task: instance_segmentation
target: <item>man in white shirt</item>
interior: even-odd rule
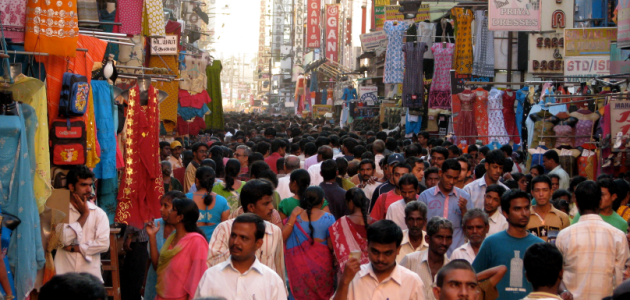
[[[397,188],[400,192],[403,199],[397,201],[390,205],[387,211],[386,215],[386,219],[394,221],[402,230],[406,230],[407,228],[405,220],[405,208],[407,204],[413,201],[416,201],[418,196],[419,190],[419,184],[417,178],[412,174],[409,173],[404,175],[399,179]]]
[[[600,299],[612,295],[614,288],[622,283],[623,273],[628,254],[628,243],[625,233],[602,220],[599,214],[601,199],[601,188],[593,181],[586,181],[579,184],[575,190],[576,200],[580,215],[579,221],[563,230],[558,234],[555,244],[562,254],[564,259],[564,272],[562,279],[567,290],[573,294],[574,299]]]
[[[370,263],[363,265],[354,257],[350,258],[345,267],[339,286],[333,298],[335,300],[362,300],[366,299],[379,300],[424,300],[424,284],[418,275],[398,265],[395,260],[402,240],[402,231],[396,224],[389,220],[380,220],[369,226],[367,231],[368,247],[368,256]]]
[[[257,215],[265,220],[265,234],[261,248],[256,251],[256,255],[262,264],[266,265],[277,273],[284,281],[285,273],[284,253],[282,232],[280,228],[270,222],[274,211],[272,202],[273,186],[269,181],[253,179],[247,182],[243,187],[240,194],[240,200],[245,213],[250,212]],[[227,260],[230,256],[229,243],[232,226],[234,219],[229,219],[219,224],[215,229],[209,243],[208,260],[207,262],[209,267],[217,265]]]
[[[489,223],[487,214],[482,209],[475,208],[466,212],[462,221],[465,235],[468,242],[455,250],[453,252],[450,258],[452,260],[459,259],[463,259],[472,264],[480,248],[482,243],[486,236],[489,229]]]
[[[292,194],[289,187],[290,181],[290,174],[295,170],[300,168],[300,161],[298,157],[293,155],[289,155],[285,160],[284,168],[287,175],[278,179],[278,185],[276,189],[281,199],[291,198],[293,194]]]
[[[230,257],[225,261],[206,270],[200,281],[194,298],[211,297],[224,297],[228,299],[283,300],[287,299],[284,282],[276,272],[263,264],[256,258],[256,252],[262,247],[266,229],[265,221],[256,214],[246,213],[237,217],[232,224],[231,233],[229,240]]]
[[[396,259],[397,263],[400,263],[405,256],[411,253],[426,250],[429,245],[425,239],[426,233],[423,229],[426,223],[427,209],[426,205],[424,203],[417,201],[411,201],[405,208],[405,221],[407,229],[403,231],[403,237],[400,249]]]
[[[484,208],[484,197],[487,187],[493,184],[498,184],[502,186],[507,190],[510,189],[498,180],[503,176],[503,167],[506,160],[503,151],[496,149],[498,150],[493,150],[487,153],[485,157],[485,165],[486,173],[480,178],[466,185],[463,190],[470,194],[471,200],[473,202],[473,206],[477,208]]]
[[[375,172],[375,176],[380,179],[383,178],[384,174],[382,169],[379,164],[382,159],[385,158],[383,154],[386,148],[385,142],[381,140],[377,139],[378,140],[375,140],[372,147],[373,152],[374,150],[376,167]]]
[[[69,223],[57,224],[56,231],[63,247],[58,249],[54,261],[57,274],[62,274],[74,272],[80,273],[85,272],[93,275],[103,281],[101,273],[101,254],[109,251],[109,234],[110,234],[108,217],[104,211],[91,202],[93,196],[92,189],[95,174],[83,165],[79,165],[69,171],[67,175],[67,187],[70,191]]]
[[[374,177],[374,173],[376,164],[371,160],[365,159],[360,162],[358,178],[359,176],[360,184],[356,187],[363,189],[364,193],[368,199],[372,199],[374,191],[380,184],[377,180],[378,178]]]
[[[567,172],[563,169],[559,163],[559,157],[558,153],[554,150],[549,150],[543,154],[543,164],[546,170],[550,170],[549,175],[554,174],[558,175],[560,178],[559,189],[563,189],[568,190],[570,183],[570,178]]]
[[[308,171],[311,178],[311,186],[319,186],[319,184],[323,182],[323,178],[321,175],[321,166],[322,162],[333,158],[333,153],[332,149],[328,146],[323,146],[318,149],[317,159],[317,163],[309,167],[307,171]]]
[[[508,228],[508,224],[506,218],[502,213],[500,207],[501,199],[502,195],[507,191],[502,185],[494,184],[487,187],[484,197],[484,212],[488,215],[489,225],[489,229],[487,235],[488,236],[504,230]]]

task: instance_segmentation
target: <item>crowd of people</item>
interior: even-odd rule
[[[629,177],[604,174],[592,180],[579,176],[571,178],[560,165],[557,152],[550,150],[543,155],[544,164],[527,167],[524,153],[507,144],[498,149],[475,145],[462,147],[424,132],[407,138],[384,122],[380,128],[341,129],[318,120],[256,118],[248,122],[243,115],[226,115],[227,130],[203,133],[195,143],[182,139],[159,143],[165,194],[159,201],[162,218],[148,222],[142,234],[147,236],[148,249],[138,265],[151,263],[144,285],[144,299],[352,299],[449,299],[586,299],[630,299],[630,273],[628,225],[630,192]],[[86,167],[68,173],[68,185],[73,193],[75,213],[69,217],[80,226],[68,226],[68,238],[82,235],[88,244],[102,239],[103,212],[89,201],[91,173]],[[98,254],[104,250],[94,246],[88,251],[78,247],[63,250],[94,256],[88,263],[61,271],[90,273],[100,279]]]

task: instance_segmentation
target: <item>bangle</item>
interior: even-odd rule
[[[16,297],[13,295],[8,295],[4,298],[7,300],[12,300]]]

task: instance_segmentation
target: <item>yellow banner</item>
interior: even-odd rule
[[[400,21],[404,20],[404,16],[399,10],[400,6],[396,5],[386,5],[385,8],[385,21]],[[429,4],[422,4],[419,8],[414,22],[418,22],[426,20],[429,20]]]

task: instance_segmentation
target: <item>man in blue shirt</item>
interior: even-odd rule
[[[456,159],[447,159],[443,163],[439,172],[440,180],[436,186],[426,190],[419,196],[418,200],[426,204],[428,209],[427,212],[427,219],[437,216],[444,217],[453,223],[453,236],[452,243],[447,252],[449,257],[454,250],[465,243],[465,239],[462,226],[462,218],[468,209],[473,209],[473,204],[468,193],[454,186],[459,177],[461,170],[461,166]]]
[[[536,243],[544,242],[543,240],[529,233],[526,228],[530,220],[530,198],[526,192],[518,190],[508,190],[501,198],[501,204],[502,212],[506,218],[508,223],[508,229],[489,236],[483,242],[473,263],[474,270],[478,273],[491,268],[502,265],[506,266],[508,270],[506,274],[496,286],[499,293],[499,298],[503,300],[517,300],[522,299],[532,292],[533,289],[531,283],[527,281],[524,274],[523,259],[526,250],[530,246]]]

